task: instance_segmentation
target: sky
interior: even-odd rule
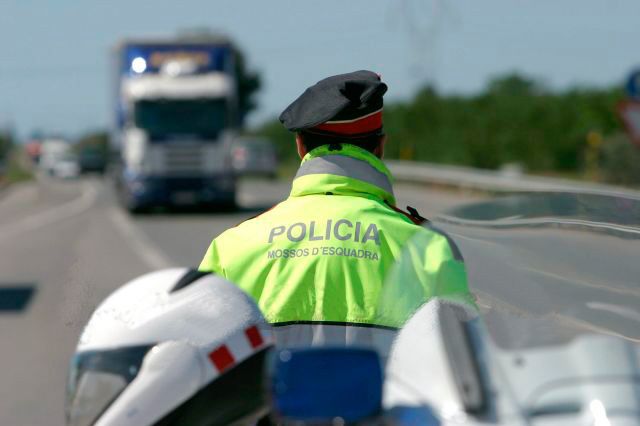
[[[87,131],[108,127],[111,112],[110,49],[121,38],[144,36],[172,36],[178,29],[207,28],[229,35],[244,51],[251,67],[262,73],[263,87],[258,98],[260,108],[248,118],[252,126],[274,117],[309,86],[326,76],[368,68],[380,73],[389,86],[386,101],[408,100],[423,85],[430,84],[443,93],[471,94],[480,91],[492,77],[511,72],[520,72],[538,79],[552,89],[561,90],[574,86],[604,86],[622,83],[631,70],[639,66],[640,1],[636,0],[328,0],[173,0],[49,0],[0,0],[0,127],[13,126],[22,137],[37,129],[47,134],[62,134],[73,138]]]

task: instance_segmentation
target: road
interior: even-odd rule
[[[287,196],[290,183],[253,180],[240,185],[239,211],[201,214],[159,214],[130,217],[117,206],[110,184],[96,177],[64,182],[45,179],[12,187],[0,196],[0,288],[17,287],[33,291],[31,301],[21,310],[2,311],[2,295],[0,291],[0,360],[0,424],[17,426],[60,425],[64,423],[64,392],[68,362],[82,328],[98,303],[118,286],[148,271],[175,265],[196,267],[212,238],[224,230],[265,209]],[[578,228],[516,226],[493,228],[464,221],[464,214],[457,218],[437,220],[437,225],[447,230],[458,242],[466,259],[472,290],[476,292],[482,312],[509,315],[509,321],[494,325],[503,346],[520,347],[531,345],[530,335],[538,336],[537,344],[550,344],[584,331],[596,331],[638,341],[640,294],[637,284],[640,268],[637,258],[637,239],[582,231]],[[484,201],[479,195],[441,190],[417,185],[402,184],[395,187],[399,206],[415,206],[423,216],[430,217]]]

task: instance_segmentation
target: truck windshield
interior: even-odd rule
[[[147,131],[151,139],[160,139],[188,135],[211,139],[215,139],[218,135],[227,125],[226,102],[222,99],[194,99],[190,100],[143,100],[135,103],[135,126]]]

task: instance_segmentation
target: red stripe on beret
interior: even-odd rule
[[[321,131],[330,132],[336,134],[352,135],[369,133],[379,129],[382,127],[382,110],[377,111],[356,119],[341,121],[329,121],[318,125],[313,128]]]

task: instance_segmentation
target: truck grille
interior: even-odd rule
[[[181,175],[190,174],[201,172],[206,168],[204,152],[202,145],[183,144],[167,144],[162,147],[164,168],[167,174]]]

